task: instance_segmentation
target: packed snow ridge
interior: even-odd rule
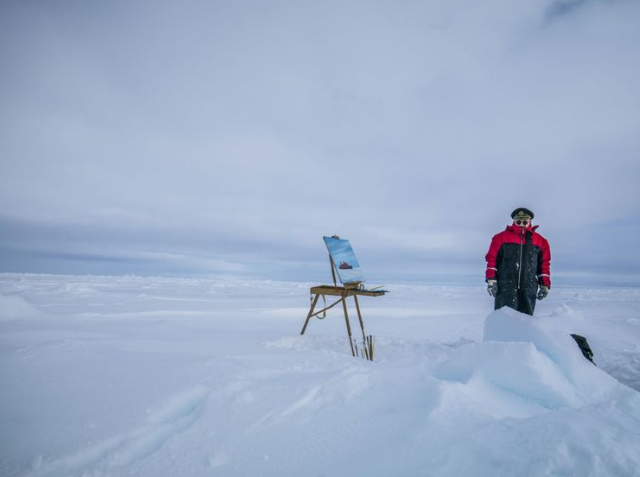
[[[493,311],[482,287],[389,286],[390,295],[362,302],[367,332],[376,335],[377,357],[374,363],[351,357],[341,314],[332,312],[325,320],[313,320],[304,336],[298,335],[308,308],[308,284],[254,281],[122,277],[83,277],[0,274],[0,430],[0,474],[4,476],[303,476],[635,476],[640,466],[639,321],[640,290],[557,289],[540,305],[535,318],[507,309]],[[596,366],[584,359],[570,333],[586,335],[596,353]]]

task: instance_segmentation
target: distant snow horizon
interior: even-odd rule
[[[154,278],[172,280],[170,279],[227,281],[253,283],[266,282],[301,284],[332,284],[332,278],[329,272],[317,274],[309,273],[296,278],[279,276],[242,275],[202,273],[183,274],[177,273],[84,273],[40,272],[0,271],[0,276],[10,277],[45,277],[110,278],[136,278],[143,279]],[[486,287],[484,278],[470,275],[462,275],[458,276],[451,276],[415,277],[407,279],[395,278],[368,280],[364,284],[369,287],[378,286],[409,285],[435,287]],[[619,289],[639,289],[640,285],[636,280],[622,277],[613,277],[609,280],[603,279],[596,280],[591,276],[579,277],[572,276],[564,277],[557,277],[552,289],[592,288]]]

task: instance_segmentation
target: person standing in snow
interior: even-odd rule
[[[513,221],[512,225],[507,226],[505,230],[495,235],[492,240],[486,256],[487,265],[486,272],[487,292],[495,298],[495,310],[507,306],[523,313],[533,315],[536,303],[536,299],[541,300],[547,296],[551,285],[550,280],[550,248],[547,240],[535,231],[539,226],[532,226],[533,213],[528,209],[521,207],[513,211],[511,215]]]

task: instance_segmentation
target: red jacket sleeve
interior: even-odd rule
[[[488,251],[485,258],[487,263],[486,273],[485,276],[485,280],[491,280],[496,278],[497,268],[496,262],[498,253],[501,245],[501,241],[498,234],[494,236],[492,240]]]
[[[550,274],[550,263],[551,259],[550,248],[548,241],[544,238],[541,249],[541,259],[538,266],[538,282],[542,285],[546,286],[550,288],[551,287]]]

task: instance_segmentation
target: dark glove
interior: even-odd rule
[[[498,292],[498,288],[497,281],[495,280],[488,280],[487,283],[487,291],[490,296],[495,297],[496,297]]]
[[[549,292],[549,288],[547,286],[541,285],[538,292],[537,297],[538,300],[542,300],[542,299],[546,298]]]

